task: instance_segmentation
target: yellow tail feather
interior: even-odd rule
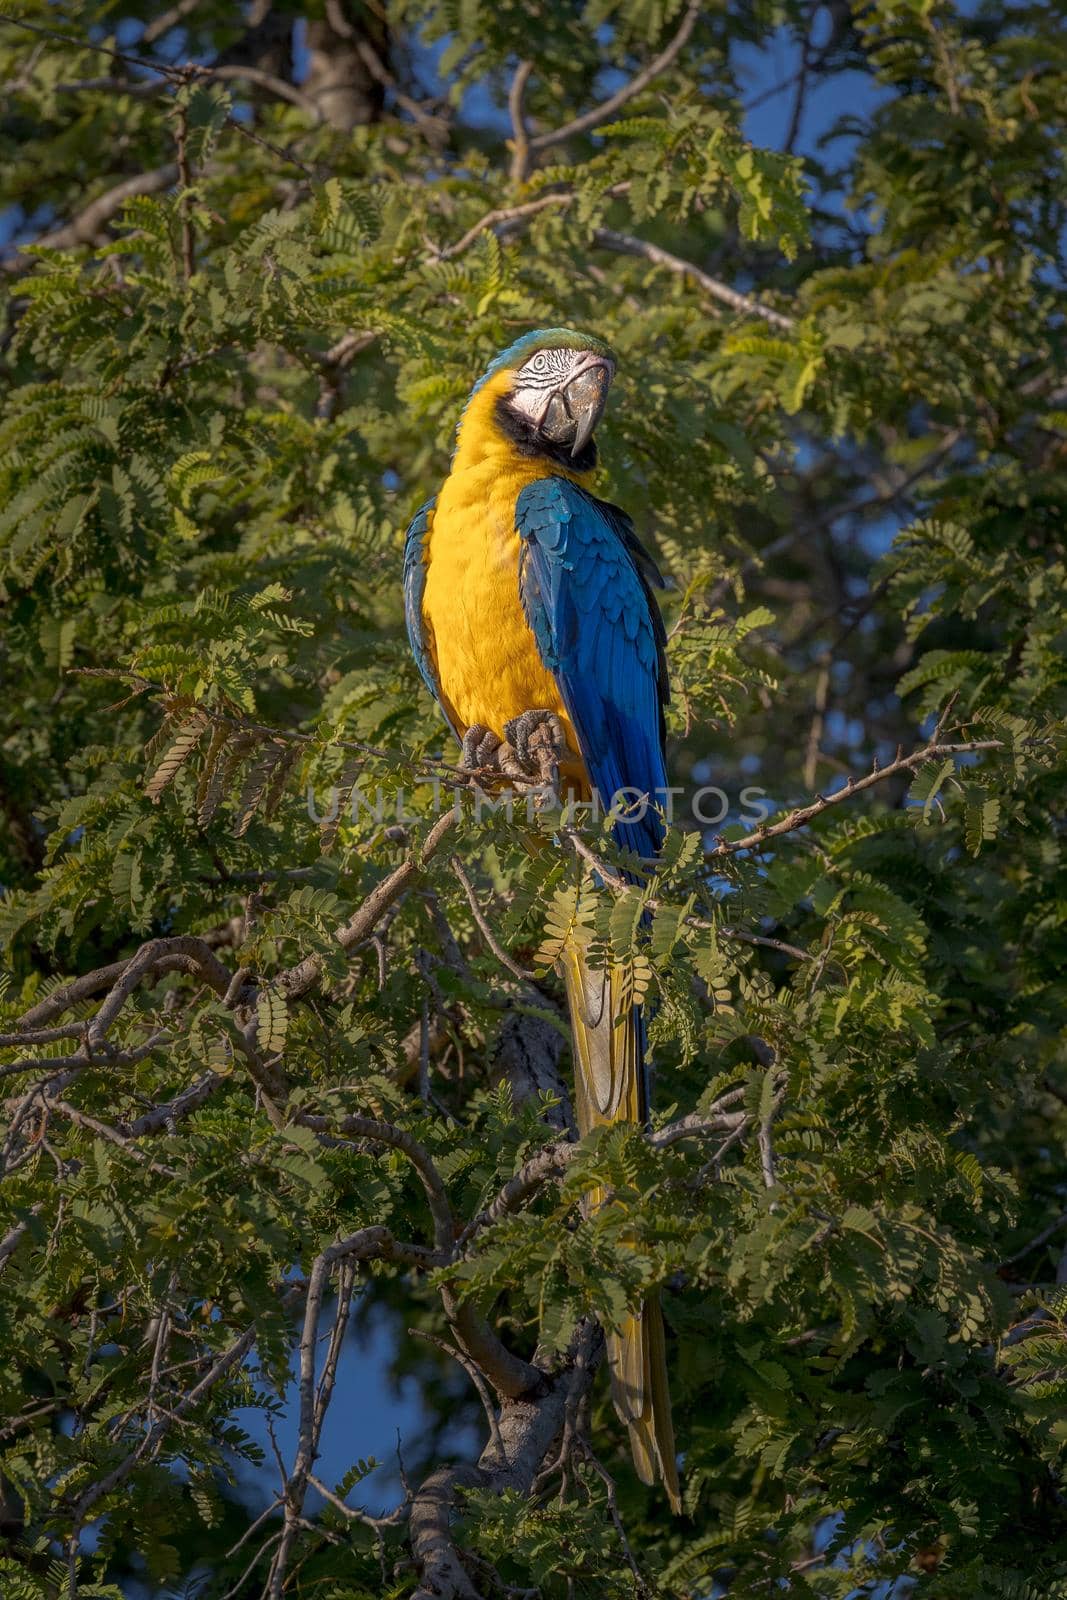
[[[647,1115],[639,1027],[630,1010],[622,1006],[616,974],[590,971],[580,947],[569,945],[560,958],[559,965],[568,1000],[573,1035],[576,1119],[582,1136],[597,1126],[625,1121],[643,1125]],[[642,1481],[652,1486],[658,1477],[664,1484],[673,1512],[682,1512],[667,1375],[663,1321],[658,1296],[648,1296],[637,1314],[628,1317],[619,1333],[606,1336],[613,1401],[621,1420],[627,1425],[635,1467]],[[604,1197],[596,1192],[589,1199],[594,1208]]]

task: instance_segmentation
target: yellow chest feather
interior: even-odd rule
[[[525,711],[547,707],[561,716],[572,749],[579,749],[551,674],[543,666],[534,637],[523,613],[519,593],[520,538],[515,528],[515,506],[521,490],[546,474],[545,463],[522,457],[492,429],[490,407],[494,396],[489,385],[468,408],[452,470],[437,498],[425,547],[426,575],[422,609],[427,639],[446,711],[460,733],[479,723],[503,737],[505,724]]]

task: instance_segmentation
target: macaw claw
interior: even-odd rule
[[[519,760],[510,744],[485,725],[475,724],[468,729],[463,739],[460,765],[462,770],[479,775],[487,779],[501,775],[523,784],[529,781],[532,773]]]
[[[468,728],[463,738],[460,765],[463,771],[478,771],[498,767],[502,741],[492,730],[482,724],[475,724]]]
[[[529,777],[534,778],[547,790],[557,792],[559,779],[559,762],[567,747],[566,736],[557,713],[547,709],[534,709],[524,713],[505,724],[505,736],[517,759]]]

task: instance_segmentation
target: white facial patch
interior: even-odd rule
[[[509,401],[512,408],[526,417],[538,428],[542,423],[554,394],[566,385],[572,372],[585,358],[587,352],[558,348],[537,350],[519,370]]]

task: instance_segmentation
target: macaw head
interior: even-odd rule
[[[525,453],[542,453],[582,471],[596,462],[592,435],[602,415],[616,367],[615,355],[603,341],[570,329],[556,328],[527,333],[494,359],[477,388],[490,384],[497,395],[496,422]]]

